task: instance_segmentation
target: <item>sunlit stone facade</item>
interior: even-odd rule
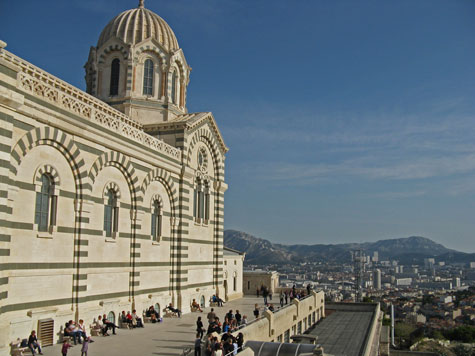
[[[120,311],[135,308],[140,311],[153,304],[159,304],[161,310],[170,301],[187,313],[192,299],[207,303],[213,293],[225,297],[223,246],[223,195],[227,188],[224,178],[224,162],[227,149],[211,113],[188,113],[186,107],[186,88],[189,81],[190,69],[171,29],[159,16],[144,8],[142,0],[138,7],[120,14],[105,27],[96,46],[91,48],[86,68],[87,94],[7,51],[3,42],[0,48],[0,261],[0,356],[9,354],[9,343],[19,337],[26,338],[31,330],[37,329],[39,320],[54,319],[54,343],[58,340],[62,325],[68,320],[83,318],[89,325],[97,315],[113,313],[117,317]],[[242,256],[236,256],[241,263],[233,269],[242,281]],[[232,294],[242,293],[242,283]]]

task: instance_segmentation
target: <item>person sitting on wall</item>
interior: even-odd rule
[[[179,308],[174,308],[171,302],[167,307],[167,309],[171,311],[173,313],[175,313],[179,316],[177,317],[181,317],[181,310],[177,309]]]
[[[75,345],[79,342],[81,345],[81,335],[78,328],[76,326],[75,322],[71,320],[66,324],[67,326],[67,328],[65,330],[65,336],[69,336],[73,338],[73,341]]]
[[[131,320],[128,319],[126,314],[125,311],[122,311],[120,318],[121,318],[120,321],[121,319],[122,326],[127,325],[132,326],[131,324]]]
[[[159,321],[160,320],[160,316],[159,311],[157,311],[155,310],[153,305],[147,310],[146,315],[149,317],[151,317],[152,322],[155,323]]]
[[[196,310],[201,311],[199,312],[203,312],[203,311],[200,306],[198,302],[197,303],[195,299],[193,299],[192,304],[191,306]]]
[[[113,331],[113,335],[116,335],[115,329],[119,327],[112,322],[107,319],[106,314],[103,314],[102,320],[104,324],[105,325],[106,325],[108,329],[112,329]]]
[[[135,327],[142,327],[143,329],[144,325],[142,319],[137,314],[135,309],[134,309],[131,316],[132,318],[132,323],[134,326]]]
[[[31,351],[33,356],[34,355],[36,354],[35,350],[38,349],[39,354],[42,355],[43,354],[40,346],[37,339],[35,330],[33,330],[30,335],[28,341],[28,347]]]
[[[105,325],[104,324],[102,320],[102,316],[99,315],[95,323],[96,327],[96,328],[100,330],[103,336],[109,336],[108,332],[108,327]]]

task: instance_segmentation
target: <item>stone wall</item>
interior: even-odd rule
[[[312,291],[311,295],[301,300],[294,299],[291,304],[274,312],[266,311],[263,313],[263,317],[251,322],[245,327],[234,333],[242,332],[244,336],[244,340],[263,341],[290,342],[285,338],[298,334],[302,334],[324,316],[325,305],[323,292],[316,292]]]
[[[143,132],[141,125],[106,104],[0,48],[0,227],[0,355],[7,355],[10,341],[27,337],[42,319],[54,318],[55,342],[59,339],[64,323],[71,319],[84,319],[88,325],[100,314],[114,313],[116,318],[122,310],[136,309],[139,313],[151,305],[159,304],[161,310],[170,302],[187,313],[192,299],[208,301],[211,295],[223,290],[223,194],[227,187],[224,181],[224,150],[216,138],[216,126],[210,117],[204,117],[195,128],[182,132],[181,150]],[[35,200],[41,189],[41,174],[47,174],[54,182],[54,195],[57,199],[56,221],[49,224],[47,231],[40,231],[35,221]],[[193,194],[198,176],[207,179],[210,192],[210,212],[208,221],[193,218]],[[104,209],[108,188],[117,192],[118,232],[105,236]],[[162,233],[157,239],[151,236],[152,202],[160,199],[162,214]],[[197,150],[205,151],[209,160],[205,169],[197,169]]]

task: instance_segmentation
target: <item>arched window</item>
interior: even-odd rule
[[[118,214],[119,210],[117,202],[117,196],[116,192],[112,189],[108,189],[106,196],[107,200],[104,207],[104,230],[106,233],[106,237],[115,237],[114,234],[118,232]]]
[[[209,222],[210,214],[209,215],[210,203],[210,191],[208,183],[203,184],[201,180],[199,180],[194,190],[194,203],[193,210],[194,216],[198,222],[204,222],[205,224]]]
[[[110,94],[111,96],[118,95],[119,89],[120,66],[120,60],[116,58],[112,61],[111,66],[110,88]]]
[[[151,226],[151,231],[152,239],[155,241],[159,242],[160,240],[162,229],[162,211],[160,201],[156,198],[153,203],[152,209]]]
[[[46,174],[41,174],[41,187],[40,191],[36,194],[35,217],[35,224],[37,224],[39,231],[48,231],[50,226],[54,226],[56,223],[57,197],[53,195],[54,193],[54,184],[50,176]]]
[[[143,95],[153,95],[153,84],[154,66],[153,62],[151,59],[147,59],[144,64],[143,88]]]
[[[115,313],[112,311],[110,311],[107,316],[107,320],[110,322],[114,323],[116,322],[115,317]]]
[[[172,103],[177,104],[177,77],[176,69],[173,73],[172,77],[172,81],[171,94]]]

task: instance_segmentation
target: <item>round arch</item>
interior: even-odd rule
[[[191,139],[186,159],[189,166],[191,162],[192,153],[196,145],[200,142],[204,143],[210,151],[212,155],[212,161],[214,169],[215,179],[220,180],[224,180],[224,172],[222,160],[221,160],[218,148],[213,139],[212,135],[210,131],[206,129],[198,129]]]
[[[177,208],[178,197],[177,190],[171,177],[170,173],[163,169],[159,168],[156,168],[148,172],[141,185],[139,192],[138,201],[142,202],[148,187],[153,181],[159,181],[164,186],[168,196],[170,203],[171,209],[171,213],[172,217],[175,217],[177,212],[176,210]]]
[[[62,131],[56,128],[46,126],[42,126],[34,129],[28,132],[20,138],[14,147],[11,154],[12,159],[10,166],[10,176],[13,180],[17,173],[22,160],[27,154],[30,151],[34,148],[41,145],[48,145],[58,150],[66,159],[72,171],[75,183],[76,191],[76,198],[82,199],[84,191],[84,186],[83,177],[87,177],[87,172],[84,161],[81,157],[81,152],[71,137]]]
[[[104,167],[111,166],[115,167],[121,171],[125,178],[130,191],[132,209],[135,210],[137,206],[137,199],[139,188],[137,183],[138,179],[136,176],[135,170],[129,158],[120,152],[112,151],[104,153],[97,158],[90,169],[88,176],[90,183],[90,187],[91,193],[95,180],[99,173]]]

